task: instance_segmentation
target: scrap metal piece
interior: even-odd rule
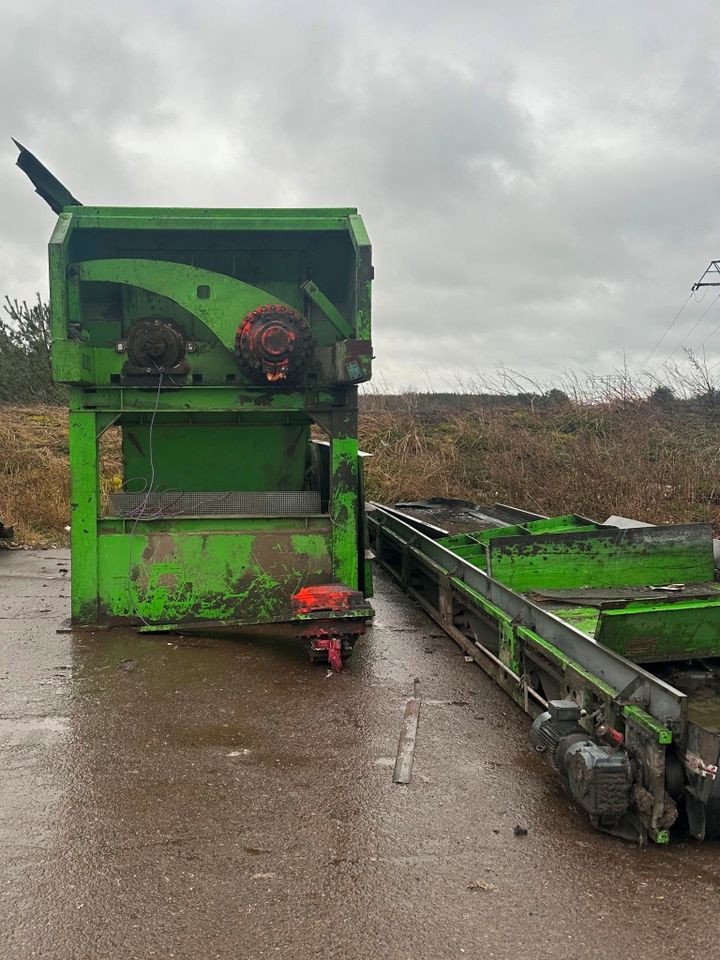
[[[399,739],[393,777],[393,782],[397,784],[409,784],[411,778],[418,724],[419,720],[421,702],[420,691],[420,682],[418,678],[414,682],[414,695],[407,702]]]

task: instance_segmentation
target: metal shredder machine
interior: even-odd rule
[[[22,147],[19,162],[59,216],[49,247],[54,377],[70,387],[72,622],[77,625],[129,623],[145,630],[287,623],[308,643],[312,656],[339,667],[372,611],[367,601],[371,589],[357,429],[357,384],[370,379],[372,354],[370,335],[371,248],[363,222],[355,209],[149,209],[82,206]],[[121,475],[101,479],[99,440],[115,427],[122,461]]]

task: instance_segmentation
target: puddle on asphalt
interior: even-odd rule
[[[47,716],[43,717],[7,718],[0,718],[0,744],[7,745],[14,743],[25,743],[29,740],[38,739],[45,735],[62,735],[70,732],[70,723],[68,718],[56,716]]]

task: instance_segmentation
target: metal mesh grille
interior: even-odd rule
[[[147,494],[119,492],[109,494],[109,513],[114,516],[145,520],[178,517],[209,516],[244,517],[295,516],[321,513],[321,500],[319,491],[254,491],[248,492],[226,491],[199,491],[187,492],[168,491]]]

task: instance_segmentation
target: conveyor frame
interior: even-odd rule
[[[599,644],[581,630],[504,585],[438,542],[438,528],[394,509],[374,504],[368,515],[371,542],[378,561],[422,607],[530,716],[537,716],[547,705],[533,678],[541,674],[557,683],[554,695],[582,703],[584,716],[602,711],[604,722],[622,730],[625,744],[640,764],[639,782],[652,799],[651,807],[633,813],[631,826],[611,831],[641,841],[669,842],[669,826],[675,818],[675,801],[668,795],[667,782],[684,778],[680,793],[689,809],[691,833],[703,838],[706,828],[706,805],[710,801],[720,746],[720,738],[688,722],[688,696],[646,669]]]

